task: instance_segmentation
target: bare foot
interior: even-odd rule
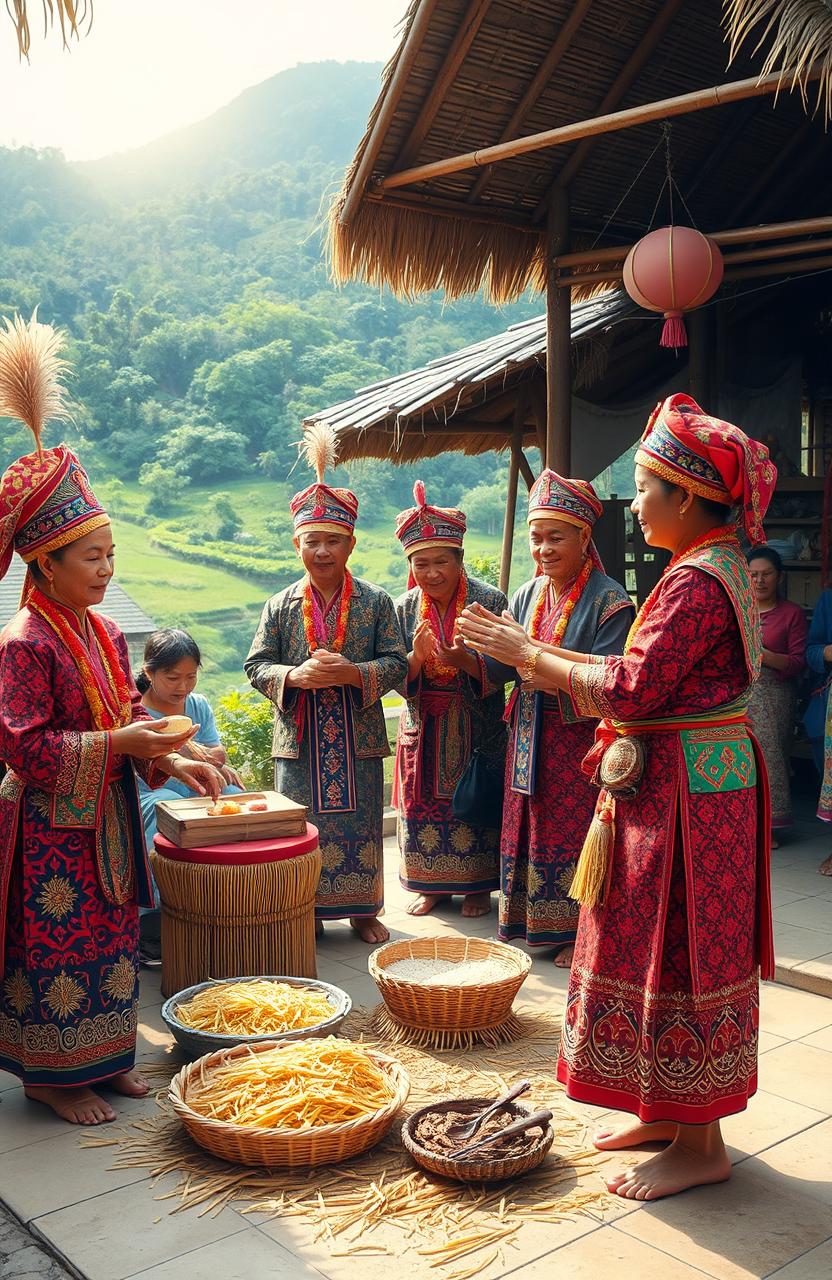
[[[354,917],[349,919],[351,927],[365,943],[373,944],[383,943],[389,940],[389,932],[377,917]]]
[[[832,854],[819,866],[819,874],[827,876],[832,876]]]
[[[488,915],[492,910],[491,895],[489,891],[479,893],[469,893],[464,896],[461,912],[463,917],[474,918]]]
[[[560,948],[556,953],[554,957],[554,963],[556,967],[564,969],[569,969],[573,960],[575,948],[573,943]]]
[[[659,1141],[673,1142],[678,1132],[678,1125],[671,1122],[647,1124],[635,1121],[616,1129],[608,1128],[600,1130],[592,1139],[594,1145],[601,1150],[617,1150],[634,1148],[647,1143]]]
[[[146,1096],[150,1091],[151,1085],[141,1075],[138,1069],[134,1068],[133,1070],[119,1074],[103,1082],[115,1091],[125,1096],[138,1098]]]
[[[680,1134],[665,1150],[633,1168],[604,1179],[609,1190],[620,1197],[632,1200],[645,1201],[679,1193],[693,1187],[726,1181],[731,1176],[731,1164],[720,1136],[717,1143],[709,1146],[698,1142],[692,1147],[682,1142]],[[691,1126],[683,1126],[685,1133],[689,1132]]]
[[[116,1113],[108,1104],[89,1088],[72,1088],[30,1087],[23,1088],[26,1097],[50,1107],[58,1117],[70,1123],[80,1125],[94,1125],[111,1122],[116,1119]]]
[[[413,916],[423,916],[432,912],[445,895],[441,895],[419,894],[415,899],[407,908],[407,913]]]

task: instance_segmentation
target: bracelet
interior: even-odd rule
[[[522,679],[524,683],[531,683],[534,677],[537,662],[541,651],[539,647],[532,644],[528,644],[525,651],[522,672]]]

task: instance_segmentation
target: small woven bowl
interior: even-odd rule
[[[397,1022],[417,1030],[470,1031],[498,1026],[509,1018],[515,997],[531,968],[532,957],[514,947],[498,942],[475,937],[442,937],[401,940],[383,945],[369,956],[368,967],[389,1012]],[[405,959],[446,959],[457,963],[469,960],[496,960],[504,972],[504,977],[489,983],[465,986],[432,983],[428,985],[389,975],[387,971],[392,964]]]
[[[502,1157],[488,1155],[488,1147],[484,1147],[470,1159],[462,1161],[443,1156],[422,1146],[415,1137],[416,1127],[420,1119],[428,1113],[441,1114],[451,1111],[460,1112],[473,1116],[485,1109],[493,1099],[472,1098],[445,1101],[431,1104],[412,1114],[403,1124],[401,1134],[404,1147],[419,1166],[430,1172],[462,1182],[493,1182],[520,1176],[538,1167],[545,1158],[554,1140],[554,1132],[550,1124],[543,1126],[544,1132],[537,1142],[521,1155]],[[532,1109],[516,1102],[505,1104],[504,1110],[510,1113],[514,1120],[533,1115]]]
[[[189,1106],[187,1099],[191,1081],[208,1076],[219,1066],[237,1057],[282,1047],[282,1041],[272,1041],[253,1044],[243,1044],[208,1055],[184,1066],[171,1082],[168,1095],[173,1109],[194,1141],[215,1156],[234,1163],[279,1168],[309,1167],[340,1162],[362,1153],[380,1141],[388,1132],[409,1094],[410,1084],[408,1076],[400,1064],[386,1055],[367,1049],[368,1054],[387,1075],[393,1088],[392,1097],[386,1105],[370,1115],[342,1123],[301,1130],[248,1128],[204,1116]]]
[[[184,989],[167,999],[162,1006],[161,1014],[164,1021],[185,1053],[192,1058],[240,1044],[250,1045],[268,1041],[291,1041],[339,1034],[342,1024],[352,1008],[351,997],[340,988],[319,980],[285,976],[258,975],[257,977],[238,977],[203,982]],[[280,982],[294,987],[320,991],[326,996],[332,1007],[332,1015],[322,1022],[309,1027],[283,1032],[272,1032],[255,1036],[231,1035],[200,1031],[186,1026],[176,1017],[176,1009],[205,989],[215,986],[254,981]]]

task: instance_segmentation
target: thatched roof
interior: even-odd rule
[[[44,36],[55,24],[56,13],[63,47],[68,47],[69,38],[73,36],[78,38],[83,30],[89,31],[93,18],[93,0],[80,0],[80,4],[72,0],[41,0],[42,13],[37,13],[37,20],[43,22]],[[36,19],[30,16],[29,10],[38,8],[32,0],[7,0],[6,8],[15,30],[20,56],[28,59],[32,41],[31,24]]]
[[[629,243],[670,212],[658,201],[666,174],[660,121],[384,190],[377,181],[416,166],[470,153],[505,141],[734,80],[757,77],[768,53],[777,67],[800,45],[798,20],[784,15],[817,11],[812,51],[831,63],[830,42],[819,20],[830,12],[827,0],[733,0],[731,11],[736,36],[730,68],[721,0],[527,0],[521,7],[505,0],[410,0],[399,49],[385,71],[379,98],[331,213],[330,252],[336,278],[360,278],[410,294],[441,287],[452,297],[484,286],[494,300],[505,301],[543,283],[545,220],[555,189],[569,188],[574,248]],[[828,213],[832,202],[832,143],[825,136],[822,119],[807,114],[801,94],[784,91],[678,116],[672,122],[671,149],[674,175],[696,225],[707,231]],[[773,33],[753,21],[757,14],[784,17]]]
[[[372,457],[408,462],[456,449],[470,455],[507,448],[511,441],[515,423],[515,409],[519,405],[523,440],[538,445],[545,422],[546,317],[542,316],[514,325],[499,334],[435,360],[422,367],[361,389],[354,397],[305,420],[329,422],[337,430],[340,461]],[[613,291],[572,307],[572,334],[580,385],[580,372],[591,369],[596,356],[605,357],[604,337],[625,323],[636,308],[621,291]]]

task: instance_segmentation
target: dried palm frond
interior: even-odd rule
[[[44,23],[44,35],[54,23],[55,10],[57,11],[61,32],[63,48],[68,48],[68,36],[80,37],[80,29],[86,21],[88,32],[92,24],[93,14],[93,0],[84,0],[80,5],[73,0],[41,0]],[[31,46],[31,35],[28,11],[28,0],[6,0],[6,7],[15,28],[18,44],[20,57],[28,59]]]
[[[755,29],[764,24],[752,50],[753,55],[770,41],[770,47],[761,71],[761,76],[779,73],[783,89],[798,87],[806,104],[810,70],[819,64],[822,69],[818,86],[818,110],[822,104],[825,124],[832,116],[832,4],[827,0],[725,0],[725,19],[730,45],[730,61],[734,60],[741,47],[754,37]]]
[[[0,416],[18,419],[32,431],[39,455],[43,452],[41,440],[43,429],[50,420],[66,420],[71,417],[66,400],[67,392],[63,380],[70,366],[59,356],[66,340],[62,332],[38,321],[36,310],[28,323],[17,314],[13,320],[3,318],[0,330]]]
[[[303,431],[303,439],[299,446],[300,454],[315,472],[318,483],[323,483],[326,470],[333,470],[337,463],[338,444],[335,432],[331,425],[318,419],[305,425]]]

